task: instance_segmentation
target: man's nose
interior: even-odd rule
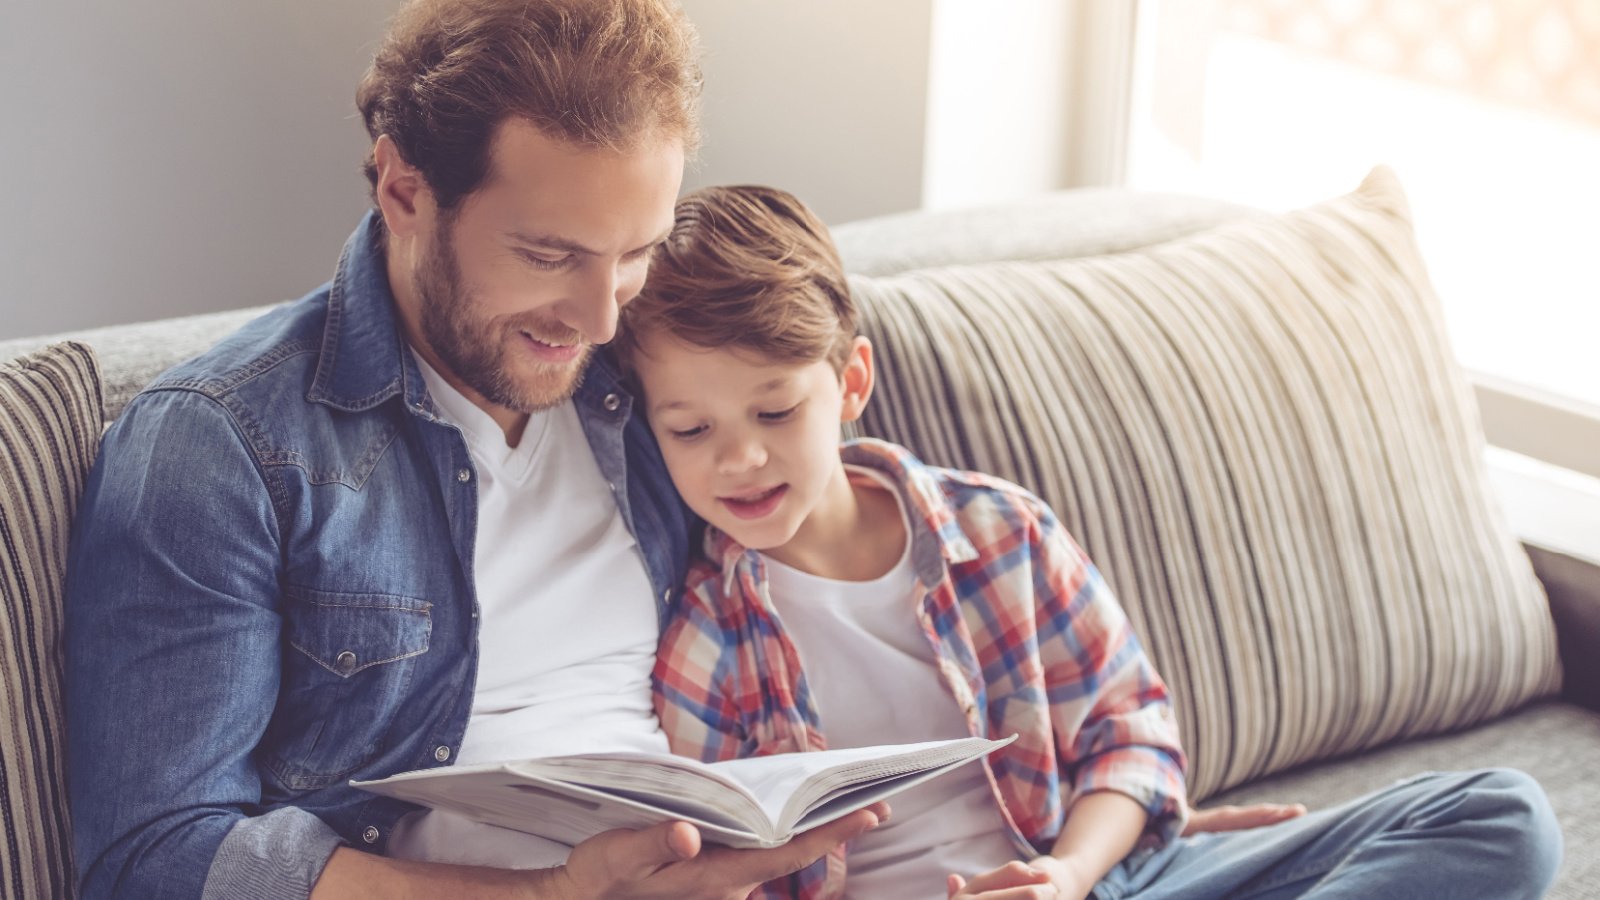
[[[580,332],[587,343],[605,344],[614,337],[617,326],[623,284],[616,265],[595,265],[576,285],[563,311],[565,323]]]

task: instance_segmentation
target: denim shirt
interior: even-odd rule
[[[348,241],[332,283],[251,323],[209,352],[164,374],[133,400],[107,433],[76,518],[68,565],[65,634],[69,794],[79,875],[84,897],[306,897],[332,850],[342,842],[381,853],[394,821],[416,807],[350,788],[348,782],[450,763],[467,727],[478,663],[478,607],[473,572],[477,501],[475,469],[460,431],[440,419],[399,329],[374,216],[370,213]],[[608,359],[597,354],[573,400],[596,458],[637,541],[662,610],[685,573],[689,522],[652,438]],[[529,648],[561,636],[529,635]]]

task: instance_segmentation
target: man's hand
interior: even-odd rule
[[[686,822],[668,823],[637,831],[617,830],[597,835],[574,848],[561,872],[555,897],[644,899],[649,898],[693,898],[741,900],[761,883],[793,873],[888,819],[888,805],[880,803],[795,837],[784,846],[765,850],[735,850],[719,846],[702,847],[699,832]]]
[[[1270,825],[1305,815],[1308,809],[1302,804],[1257,804],[1245,806],[1225,806],[1202,810],[1192,810],[1182,836],[1186,837],[1198,833],[1235,831]]]

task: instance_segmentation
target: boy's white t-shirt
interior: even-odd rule
[[[765,556],[770,598],[787,634],[796,646],[830,749],[968,737],[968,725],[937,667],[934,653],[917,617],[916,581],[910,555],[911,534],[902,499],[885,476],[866,468],[847,467],[882,482],[899,501],[907,529],[906,552],[890,572],[870,582],[845,582],[811,575]],[[943,898],[947,873],[970,877],[1019,858],[983,767],[971,763],[893,797],[891,821],[859,837],[848,849],[846,896],[862,898]]]
[[[517,448],[508,447],[501,427],[417,356],[417,362],[442,418],[461,429],[474,463],[478,497],[478,516],[473,565],[479,612],[477,677],[469,723],[452,763],[466,764],[584,752],[619,751],[670,752],[652,707],[651,678],[659,636],[657,608],[644,563],[597,464],[571,401],[531,415]],[[570,847],[436,810],[404,816],[390,837],[391,857],[513,868],[544,867],[563,863]]]

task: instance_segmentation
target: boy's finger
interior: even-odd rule
[[[1203,832],[1215,832],[1234,831],[1274,824],[1306,814],[1306,807],[1301,804],[1255,804],[1247,806],[1228,806],[1202,810],[1194,810],[1183,832],[1185,836]]]
[[[966,893],[973,895],[1013,888],[1044,884],[1049,881],[1048,873],[1032,867],[1021,861],[1013,861],[993,870],[975,876],[965,884]]]
[[[947,875],[947,900],[952,900],[962,889],[965,885],[965,881],[960,875],[954,874]]]

